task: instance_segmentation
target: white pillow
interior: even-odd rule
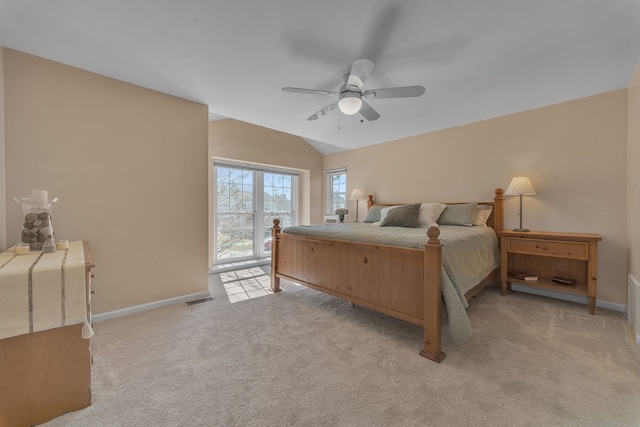
[[[380,214],[380,223],[382,223],[385,219],[387,215],[390,210],[400,206],[403,206],[401,205],[395,205],[397,206],[392,206],[386,207],[381,209]]]
[[[419,227],[428,227],[432,225],[437,225],[437,221],[440,216],[447,206],[446,204],[438,203],[422,203],[420,207],[419,214]]]
[[[478,205],[476,209],[475,218],[474,216],[473,225],[476,226],[481,226],[486,227],[486,223],[488,219],[492,212],[492,206],[486,205]]]

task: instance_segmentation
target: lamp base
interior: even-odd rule
[[[528,232],[531,230],[524,228],[515,228],[517,229],[513,229],[512,231],[519,232]]]

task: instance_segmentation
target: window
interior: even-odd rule
[[[327,199],[326,204],[327,210],[326,214],[334,214],[336,209],[341,208],[346,208],[346,177],[347,179],[346,168],[332,170],[326,172],[327,180]]]
[[[271,230],[273,218],[279,218],[281,226],[297,225],[297,174],[291,171],[253,165],[247,165],[216,161],[214,165],[214,176],[216,188],[214,207],[214,263],[265,257],[271,255]]]

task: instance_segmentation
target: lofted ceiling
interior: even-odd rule
[[[208,105],[211,119],[231,118],[303,137],[324,154],[357,148],[627,87],[640,60],[640,0],[367,0],[186,0],[0,0],[0,45]],[[375,121],[361,120],[360,115],[344,116],[337,109],[313,122],[306,119],[334,100],[328,96],[281,92],[284,86],[337,91],[356,58],[370,58],[376,66],[365,84],[366,89],[422,84],[427,92],[418,98],[368,100],[381,117]]]

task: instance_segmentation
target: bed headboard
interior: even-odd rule
[[[504,190],[501,188],[496,188],[495,193],[494,200],[489,202],[477,202],[475,203],[488,205],[493,207],[492,212],[487,221],[487,226],[493,228],[497,232],[504,230]],[[373,206],[393,206],[407,203],[401,203],[383,204],[374,202],[373,195],[369,195],[367,199],[367,211]],[[470,203],[472,202],[450,202],[444,204],[452,205],[457,204]]]

